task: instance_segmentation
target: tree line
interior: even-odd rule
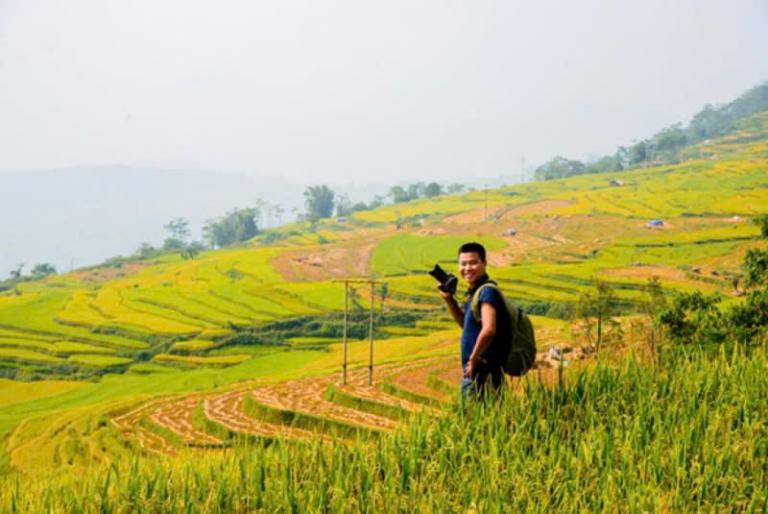
[[[689,146],[730,133],[735,129],[738,121],[759,112],[768,111],[768,81],[749,90],[731,102],[720,106],[707,105],[693,117],[687,126],[678,123],[661,130],[651,137],[629,146],[619,146],[616,152],[589,163],[558,156],[535,169],[535,179],[540,180],[549,180],[584,174],[613,172],[646,165],[670,164],[679,162],[682,150]]]
[[[245,242],[258,235],[268,221],[277,224],[281,223],[284,210],[281,206],[258,199],[253,207],[235,209],[218,218],[207,220],[202,229],[202,239],[198,241],[191,240],[190,222],[183,218],[174,218],[163,226],[167,236],[162,245],[156,247],[143,242],[131,258],[142,259],[152,258],[162,254],[178,252],[184,259],[193,259],[204,250],[227,247]],[[305,212],[297,214],[297,220],[314,222],[334,215],[341,218],[359,211],[375,209],[385,204],[385,197],[377,196],[370,202],[352,202],[346,193],[338,194],[326,184],[308,186],[303,193]],[[434,182],[427,183],[419,182],[406,186],[392,186],[388,194],[394,204],[422,198],[433,198],[442,194],[463,192],[466,188],[460,184],[451,184],[444,187]],[[116,257],[115,262],[125,259]],[[110,264],[112,259],[104,264]]]

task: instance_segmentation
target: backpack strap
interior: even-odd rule
[[[481,322],[480,304],[479,297],[482,290],[489,287],[494,289],[501,294],[501,292],[496,283],[492,281],[488,281],[480,286],[475,292],[472,297],[471,306],[472,313],[474,318],[476,322]]]

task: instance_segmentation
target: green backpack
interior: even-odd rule
[[[514,306],[508,302],[495,282],[489,281],[479,287],[472,297],[471,307],[474,319],[479,322],[481,321],[479,294],[485,287],[490,287],[496,290],[501,296],[509,313],[511,337],[507,356],[502,365],[504,372],[513,376],[521,376],[531,368],[536,358],[536,349],[534,329],[530,319],[521,309]]]

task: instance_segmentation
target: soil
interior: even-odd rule
[[[322,248],[303,249],[288,251],[281,254],[272,261],[272,265],[287,281],[321,281],[335,278],[362,277],[370,275],[369,266],[372,254],[377,242],[368,240],[364,243],[352,244]]]

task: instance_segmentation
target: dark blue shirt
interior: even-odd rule
[[[510,324],[509,315],[503,298],[495,288],[487,287],[480,292],[479,303],[490,303],[496,311],[496,331],[493,339],[481,357],[487,361],[490,367],[500,366],[505,358],[509,348],[510,334]],[[471,293],[464,307],[464,321],[461,342],[461,358],[463,368],[467,363],[471,355],[482,327],[481,321],[475,321],[472,311],[472,295]],[[471,292],[477,291],[475,287]]]

